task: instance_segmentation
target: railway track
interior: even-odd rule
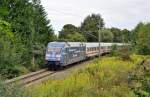
[[[16,85],[16,84],[20,86],[26,87],[36,84],[40,84],[38,83],[44,82],[52,78],[53,79],[60,79],[64,76],[69,74],[65,72],[67,72],[68,71],[76,68],[80,68],[80,69],[84,67],[85,64],[88,64],[92,62],[92,58],[91,60],[87,60],[79,63],[75,63],[68,66],[63,69],[64,70],[59,71],[55,72],[57,71],[50,71],[47,69],[43,69],[36,72],[35,72],[25,75],[12,79],[8,80],[5,81],[4,84],[9,85]]]
[[[36,72],[35,72],[25,75],[9,80],[6,80],[4,83],[8,85],[12,84],[16,84],[22,86],[28,86],[35,83],[36,82],[40,80],[40,81],[45,78],[55,73],[54,71],[50,71],[47,69],[44,69],[40,70]]]

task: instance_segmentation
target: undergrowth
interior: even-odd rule
[[[136,68],[137,64],[141,62],[142,61],[144,57],[143,56],[133,55],[131,56],[132,60],[133,61],[127,61],[119,59],[115,57],[105,57],[100,60],[97,59],[93,61],[93,63],[88,65],[85,69],[79,70],[75,72],[73,72],[73,74],[67,78],[63,80],[49,81],[45,83],[29,89],[28,92],[34,97],[138,97],[135,93],[129,86],[129,77],[130,71],[131,73],[133,69]]]

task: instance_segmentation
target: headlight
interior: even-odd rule
[[[61,55],[56,55],[57,59],[59,57],[60,59]]]
[[[60,57],[57,57],[58,62],[60,59]]]
[[[47,51],[50,52],[51,50],[49,47]]]

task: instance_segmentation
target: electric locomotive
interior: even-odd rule
[[[52,42],[48,43],[48,45],[46,51],[45,60],[47,61],[47,65],[51,68],[57,69],[57,68],[61,67],[74,63],[81,61],[86,59],[85,53],[86,47],[85,43],[79,42]]]

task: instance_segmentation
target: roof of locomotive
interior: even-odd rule
[[[52,42],[48,43],[48,46],[61,47],[72,47],[85,46],[85,43],[83,42]]]

